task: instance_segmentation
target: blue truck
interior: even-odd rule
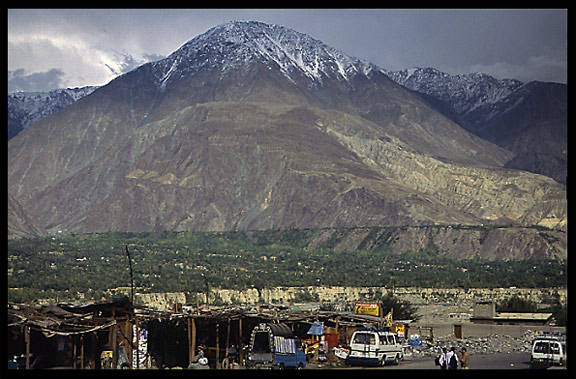
[[[306,365],[306,355],[302,347],[301,341],[294,335],[289,326],[283,323],[261,323],[252,330],[250,341],[250,348],[246,364],[247,368],[278,369],[286,369],[290,368],[297,369],[303,369]]]

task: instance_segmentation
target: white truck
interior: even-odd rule
[[[384,365],[388,362],[398,366],[399,361],[403,359],[403,347],[400,343],[397,336],[393,333],[375,328],[363,328],[354,332],[351,338],[350,345],[350,351],[346,359],[347,364],[352,365]]]
[[[533,340],[531,351],[530,364],[530,368],[546,368],[555,365],[566,365],[566,344],[565,339],[549,336],[544,336],[542,337],[538,337]]]

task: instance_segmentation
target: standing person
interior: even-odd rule
[[[447,368],[450,369],[457,369],[458,367],[458,357],[456,353],[456,348],[451,346],[451,350],[447,353],[446,354]]]
[[[439,358],[439,362],[440,368],[441,370],[445,370],[447,367],[447,362],[448,364],[447,357],[447,348],[443,347],[442,352]]]
[[[469,360],[470,358],[466,348],[464,347],[463,346],[462,350],[460,362],[461,362],[461,368],[464,369],[469,369]]]

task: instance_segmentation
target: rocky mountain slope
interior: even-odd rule
[[[9,194],[48,231],[97,232],[111,230],[218,230],[393,225],[507,223],[561,227],[566,226],[565,188],[544,177],[502,167],[514,156],[509,152],[466,131],[432,107],[427,99],[393,82],[376,67],[346,55],[307,36],[283,27],[254,22],[232,22],[212,29],[187,43],[164,60],[144,65],[116,79],[68,107],[33,124],[9,142]]]
[[[28,214],[16,200],[12,196],[8,195],[8,208],[7,206],[8,214],[8,238],[17,238],[21,237],[30,238],[41,236],[47,233],[45,229],[38,225],[36,221],[28,215]]]
[[[467,120],[470,113],[489,104],[494,104],[504,99],[524,84],[520,81],[512,79],[499,80],[482,73],[451,75],[432,68],[413,68],[396,71],[384,71],[390,78],[406,87],[416,91],[430,95],[449,104],[462,119]],[[485,121],[493,116],[482,111],[484,119],[479,121]],[[475,119],[481,118],[478,115]]]
[[[385,71],[392,79],[408,88],[424,93],[442,102],[436,106],[446,115],[471,132],[514,153],[514,158],[505,166],[528,171],[551,177],[560,183],[566,184],[567,169],[567,85],[558,83],[529,82],[525,84],[512,79],[499,80],[484,74],[450,75],[431,68],[416,68],[408,70],[394,71]],[[445,103],[451,107],[446,108]]]

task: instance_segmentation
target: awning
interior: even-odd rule
[[[313,325],[312,325],[307,333],[307,334],[314,335],[323,335],[324,323],[319,321],[314,321]]]

